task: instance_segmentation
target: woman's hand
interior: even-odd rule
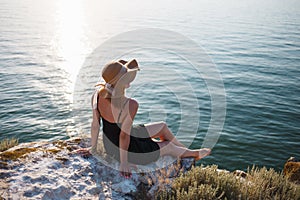
[[[120,167],[119,168],[120,174],[126,178],[130,178],[132,174],[131,171],[132,168],[137,169],[137,166],[133,164],[129,163],[122,162],[124,163],[120,163]]]
[[[83,157],[86,158],[90,157],[90,155],[91,157],[94,153],[95,155],[96,149],[95,147],[90,147],[86,148],[81,148],[74,151],[74,153],[78,154]]]

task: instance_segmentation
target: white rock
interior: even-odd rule
[[[117,192],[123,193],[124,194],[133,193],[137,191],[137,187],[136,186],[132,180],[125,180],[119,183],[115,184],[112,185],[112,189]]]
[[[123,178],[118,171],[119,165],[117,161],[107,166],[101,157],[94,156],[87,159],[66,150],[61,151],[56,154],[48,153],[44,150],[51,148],[53,149],[55,145],[46,143],[32,143],[22,144],[13,148],[35,147],[39,149],[31,153],[24,157],[14,161],[10,161],[9,166],[14,170],[4,169],[1,178],[10,183],[0,192],[0,196],[10,199],[58,199],[62,200],[73,199],[131,199],[131,195],[137,191],[138,186],[142,181],[145,185],[151,181],[152,187],[149,192],[151,196],[155,195],[156,190],[165,184],[172,182],[172,177],[176,176],[177,172],[172,170],[172,166],[167,167],[176,161],[174,157],[167,156],[160,158],[157,162],[144,166],[140,166],[136,172],[133,171],[132,177],[128,179]],[[193,162],[193,160],[188,160],[181,162],[181,167],[188,170]],[[76,149],[81,147],[71,140],[66,142]],[[159,170],[165,169],[165,175]],[[57,158],[64,158],[65,162]]]

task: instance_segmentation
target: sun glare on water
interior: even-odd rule
[[[65,71],[68,75],[66,83],[67,87],[66,97],[72,104],[73,100],[73,91],[76,79],[77,74],[84,60],[85,55],[89,49],[88,49],[86,40],[87,38],[85,32],[85,18],[83,5],[83,1],[79,0],[63,0],[57,2],[57,10],[56,17],[57,25],[54,45],[55,47],[56,54],[60,60],[60,68]]]

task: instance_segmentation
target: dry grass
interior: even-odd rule
[[[18,145],[18,139],[15,138],[7,139],[8,138],[4,139],[1,141],[0,142],[0,152],[4,151],[8,149],[17,145]]]
[[[265,168],[258,169],[254,167],[248,170],[248,174],[246,178],[238,177],[232,173],[229,173],[225,171],[218,171],[216,166],[204,167],[196,167],[187,173],[175,179],[172,184],[172,190],[160,192],[157,195],[157,199],[203,199],[207,200],[212,199],[245,199],[249,200],[264,199],[300,199],[300,186],[289,182],[283,175],[276,172],[272,169],[269,170]]]
[[[34,152],[38,150],[38,148],[20,148],[18,149],[17,149],[13,151],[7,151],[0,154],[0,160],[3,161],[15,160],[24,156],[29,153]]]

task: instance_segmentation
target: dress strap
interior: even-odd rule
[[[124,106],[125,108],[126,103],[131,99],[128,98],[125,102],[121,108],[121,110],[118,117],[117,123],[121,122],[120,121],[120,119]]]

